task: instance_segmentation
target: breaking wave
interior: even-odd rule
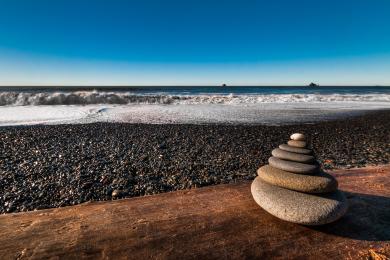
[[[192,95],[176,95],[163,93],[153,94],[143,94],[128,92],[114,92],[92,91],[58,92],[0,92],[0,106],[54,105],[78,105],[101,104],[119,104],[123,105],[130,104],[246,104],[269,103],[284,103],[307,102],[390,102],[390,94],[252,94],[248,95],[218,94],[212,95],[208,94]]]

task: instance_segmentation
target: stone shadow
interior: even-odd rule
[[[329,234],[360,240],[373,241],[390,241],[390,197],[377,196],[373,195],[356,193],[344,192],[349,203],[349,208],[345,216],[344,216],[336,222],[321,226],[313,227],[309,227],[312,229]]]

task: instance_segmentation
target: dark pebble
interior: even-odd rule
[[[14,212],[66,206],[91,201],[96,201],[138,196],[224,183],[255,179],[257,168],[267,163],[273,149],[286,142],[292,133],[303,132],[308,138],[308,143],[317,159],[325,169],[360,167],[367,165],[385,164],[390,162],[390,111],[382,111],[363,116],[335,121],[309,124],[281,126],[241,125],[160,125],[105,123],[78,125],[49,125],[14,127],[0,127],[0,213]]]

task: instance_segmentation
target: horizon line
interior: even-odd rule
[[[280,85],[273,84],[265,85],[260,84],[258,85],[253,84],[247,85],[230,85],[226,84],[225,86],[221,84],[217,85],[208,84],[186,85],[165,84],[161,85],[141,85],[143,84],[135,85],[120,84],[106,85],[73,85],[41,84],[37,85],[0,85],[0,88],[7,87],[21,87],[19,88],[28,87],[54,87],[52,88],[61,87],[95,87],[99,88],[102,87],[222,87],[220,88],[227,87],[306,87],[310,88],[325,87],[390,87],[390,85],[384,85],[376,84],[372,85],[366,84],[361,85],[355,84],[349,85],[321,85],[317,84],[317,86],[309,86],[308,84],[304,85],[296,84],[298,85],[286,85],[288,84]]]

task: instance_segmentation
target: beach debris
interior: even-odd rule
[[[111,195],[113,198],[117,198],[125,196],[129,193],[128,192],[127,190],[122,190],[117,189],[113,190]]]
[[[295,223],[307,225],[322,225],[336,221],[346,213],[348,206],[346,199],[343,193],[337,189],[338,183],[334,177],[323,171],[313,155],[311,150],[307,148],[306,137],[302,134],[296,133],[290,136],[291,140],[287,144],[283,144],[271,152],[273,156],[268,159],[269,165],[262,166],[257,170],[258,175],[253,182],[251,186],[251,192],[254,199],[262,208],[271,214],[283,220]]]
[[[372,249],[369,250],[370,258],[370,259],[377,260],[389,260],[390,258],[383,254],[376,252]]]

